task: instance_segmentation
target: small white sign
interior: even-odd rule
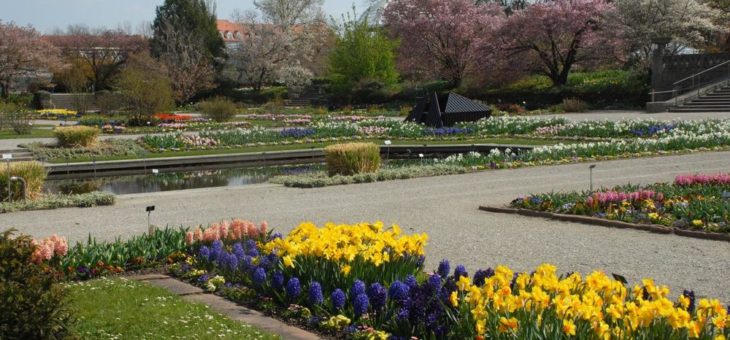
[[[391,140],[385,140],[384,143],[386,145],[391,145]]]
[[[154,174],[158,174],[159,172],[159,170],[157,169],[152,169],[152,173]]]
[[[13,158],[12,155],[13,154],[2,154],[2,159],[5,160],[9,160]]]
[[[420,153],[419,156],[421,158],[425,157],[424,156],[424,154]]]

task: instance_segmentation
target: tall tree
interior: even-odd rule
[[[495,3],[477,4],[472,0],[393,0],[386,7],[384,13],[385,25],[392,35],[400,39],[400,65],[402,70],[415,70],[432,77],[436,76],[448,80],[454,87],[458,87],[469,72],[476,70],[478,64],[492,51],[491,44],[495,41],[494,34],[504,21],[504,13],[501,7]]]
[[[705,46],[707,36],[711,33],[726,30],[716,23],[725,14],[721,8],[714,8],[701,1],[695,0],[617,0],[615,4],[617,8],[617,19],[625,28],[625,35],[630,49],[638,58],[643,65],[648,67],[649,60],[652,50],[652,44],[656,38],[669,38],[673,41],[667,47],[666,54],[675,54],[687,47],[701,48]]]
[[[508,19],[502,29],[500,35],[505,43],[504,47],[511,57],[521,56],[529,61],[534,61],[531,68],[549,77],[556,86],[566,84],[571,69],[577,64],[583,62],[592,62],[600,58],[611,58],[619,55],[616,51],[622,49],[621,32],[615,29],[608,29],[608,17],[615,7],[606,0],[556,0],[532,4],[521,10],[515,11]]]
[[[221,58],[225,57],[225,44],[217,29],[217,22],[215,12],[215,7],[213,2],[205,0],[165,0],[164,4],[158,7],[156,11],[156,17],[153,23],[153,38],[151,42],[151,52],[154,57],[158,57],[170,48],[165,46],[168,42],[166,35],[169,26],[173,27],[178,33],[186,35],[194,35],[197,39],[201,39],[209,57],[214,58]]]
[[[147,39],[137,35],[129,35],[124,32],[116,30],[102,30],[92,31],[84,26],[68,26],[66,32],[59,32],[45,38],[59,48],[63,53],[66,59],[75,62],[70,64],[73,67],[82,67],[90,70],[87,74],[90,85],[93,90],[105,90],[111,87],[111,79],[118,74],[119,70],[126,61],[129,55],[138,53],[148,47]]]
[[[264,15],[265,19],[273,24],[286,29],[292,28],[296,25],[312,23],[322,19],[322,6],[325,0],[254,0],[254,4]]]
[[[212,87],[215,74],[215,68],[222,66],[225,55],[225,44],[217,29],[217,23],[214,6],[211,1],[199,0],[165,0],[164,4],[157,8],[157,16],[154,21],[153,26],[154,35],[151,44],[151,54],[164,63],[169,73],[177,102],[181,104],[186,102],[201,91]]]
[[[380,82],[387,85],[397,82],[398,78],[395,62],[395,56],[398,43],[388,37],[383,28],[371,26],[368,20],[358,20],[356,15],[344,19],[339,28],[335,47],[329,57],[330,69],[330,77],[336,92],[348,92],[352,90],[355,84],[363,80]]]
[[[28,75],[32,75],[42,70],[60,66],[58,51],[52,44],[41,38],[40,34],[32,27],[21,27],[11,23],[4,23],[0,20],[0,97],[7,98],[13,81],[20,77]]]
[[[114,85],[116,90],[120,93],[123,102],[130,115],[130,124],[137,125],[144,125],[149,121],[154,113],[160,112],[171,108],[173,104],[172,97],[172,88],[164,66],[146,53],[143,52],[132,56],[121,72],[115,79]]]

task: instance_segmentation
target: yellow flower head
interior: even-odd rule
[[[449,298],[449,301],[453,307],[458,307],[458,301],[459,303],[458,295],[456,291],[452,292]]]
[[[575,336],[576,332],[576,327],[573,321],[569,319],[565,319],[564,321],[563,319],[563,325],[562,329],[565,334],[569,336]]]
[[[499,327],[498,329],[500,333],[505,333],[505,332],[517,330],[519,327],[519,321],[515,318],[513,317],[508,319],[504,317],[499,318]]]

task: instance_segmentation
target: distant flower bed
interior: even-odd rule
[[[193,119],[193,117],[189,115],[179,114],[162,113],[158,113],[153,115],[153,118],[157,119],[163,122],[182,122],[189,121]]]
[[[513,207],[561,213],[591,216],[634,223],[656,224],[686,229],[694,229],[715,232],[730,233],[730,200],[723,198],[723,193],[730,193],[730,174],[707,175],[698,174],[678,176],[673,184],[659,183],[643,187],[631,186],[622,186],[592,193],[582,192],[536,194],[517,199],[511,203]]]

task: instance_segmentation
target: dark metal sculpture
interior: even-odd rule
[[[446,126],[450,127],[459,122],[474,121],[490,117],[491,113],[491,108],[483,104],[471,100],[455,93],[450,93],[441,97],[434,93],[428,101],[426,98],[419,98],[416,104],[407,117],[405,121],[411,121],[431,127],[438,128]]]

